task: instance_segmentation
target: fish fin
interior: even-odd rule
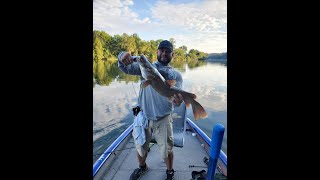
[[[176,82],[176,80],[166,80],[166,84],[170,87],[175,86]]]
[[[191,101],[192,111],[193,109],[194,119],[196,120],[203,119],[209,116],[207,114],[206,112],[202,106],[196,101],[194,99]]]
[[[147,80],[142,84],[142,88],[144,88],[151,84],[151,80]]]
[[[197,97],[195,94],[188,92],[184,91],[181,89],[175,86],[171,86],[173,87],[170,87],[170,89],[179,91],[180,92],[186,95],[186,96],[190,96],[194,99],[198,98]]]
[[[186,107],[190,107],[191,103],[189,102],[185,102]]]
[[[195,94],[191,93],[190,93],[194,100],[195,98],[196,100],[197,96]]]

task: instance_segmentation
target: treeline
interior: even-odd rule
[[[93,60],[97,62],[100,60],[104,60],[108,61],[111,60],[116,59],[117,55],[122,51],[126,51],[131,53],[131,55],[137,55],[144,54],[150,61],[154,62],[156,59],[156,52],[158,45],[162,40],[162,39],[146,41],[142,40],[137,34],[129,35],[125,33],[121,35],[117,35],[111,36],[103,31],[93,30]],[[188,52],[188,48],[184,45],[180,47],[176,48],[176,42],[173,38],[169,38],[170,42],[173,43],[175,56],[174,59],[178,61],[184,61],[186,62],[192,60],[203,60],[207,58],[208,54],[195,49],[190,49]]]
[[[117,67],[117,55],[122,51],[130,52],[132,56],[133,55],[139,55],[144,54],[151,62],[155,62],[157,57],[156,51],[159,43],[163,40],[162,39],[146,41],[142,40],[137,34],[129,35],[125,33],[121,35],[117,35],[111,36],[103,31],[93,30],[93,75],[95,80],[93,84],[97,83],[101,85],[108,85],[118,74],[125,77],[126,82],[133,81],[138,81],[138,76],[127,76],[120,72]],[[183,68],[184,64],[187,63],[189,67],[196,67],[203,64],[203,60],[207,58],[208,54],[195,49],[190,49],[189,52],[187,47],[183,46],[176,48],[176,41],[172,38],[168,39],[173,45],[175,54],[173,59],[170,64],[174,67]]]
[[[227,59],[227,52],[222,52],[224,53],[212,53],[208,54],[207,60],[208,59]]]

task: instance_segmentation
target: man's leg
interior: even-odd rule
[[[148,167],[146,163],[146,157],[147,159],[149,145],[151,138],[151,134],[149,130],[150,129],[146,129],[145,131],[146,135],[146,141],[144,145],[142,146],[138,145],[136,141],[135,143],[137,152],[137,157],[139,165],[139,168],[135,169],[131,175],[130,178],[130,180],[135,180],[139,179],[142,175],[148,171]]]
[[[168,151],[168,155],[165,159],[164,157],[166,164],[167,168],[166,172],[167,176],[166,180],[173,180],[174,178],[173,160],[173,143],[174,145],[173,136],[173,124],[171,114],[169,117],[169,120],[167,128],[167,141]]]
[[[130,177],[130,180],[136,180],[140,179],[140,177],[148,171],[148,165],[147,167],[146,162],[147,152],[144,157],[141,157],[137,151],[137,156],[139,163],[139,168],[136,168],[132,173]]]
[[[139,150],[141,154],[140,155],[137,150],[137,154],[137,157],[139,164],[140,167],[146,165],[146,159],[148,154],[149,144],[151,140],[151,128],[147,128],[149,129],[145,129],[146,140],[145,144],[141,147],[142,148],[136,146],[137,149],[139,148]]]
[[[140,168],[141,166],[145,166],[146,162],[145,164],[146,161],[146,157],[147,158],[148,153],[147,151],[145,157],[141,157],[137,151],[137,157],[139,164]]]
[[[164,160],[166,164],[168,170],[172,170],[173,164],[173,152],[169,153],[167,158],[164,158]]]
[[[159,146],[161,155],[165,162],[167,167],[167,172],[166,170],[167,178],[169,180],[174,179],[173,160],[173,150],[172,152],[174,140],[173,139],[173,134],[172,119],[171,115],[169,115],[161,119],[156,122],[159,129],[158,131],[157,129],[155,136],[158,146]]]

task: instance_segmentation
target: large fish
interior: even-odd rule
[[[184,91],[179,88],[175,86],[174,86],[176,82],[175,80],[165,80],[165,79],[162,75],[149,61],[144,55],[140,55],[142,56],[132,56],[133,61],[135,61],[139,63],[140,68],[142,76],[145,80],[142,85],[142,89],[150,85],[161,95],[166,97],[171,100],[174,94],[181,94],[187,107],[191,104],[195,120],[202,119],[207,117],[207,114],[203,107],[195,100],[196,96],[195,94]]]

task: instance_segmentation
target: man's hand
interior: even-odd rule
[[[183,98],[181,94],[179,93],[178,95],[174,94],[173,99],[173,101],[172,101],[175,106],[181,106],[179,105],[183,102]]]
[[[125,66],[126,66],[132,63],[133,62],[132,59],[131,55],[127,52],[125,52],[121,55],[120,60]]]

